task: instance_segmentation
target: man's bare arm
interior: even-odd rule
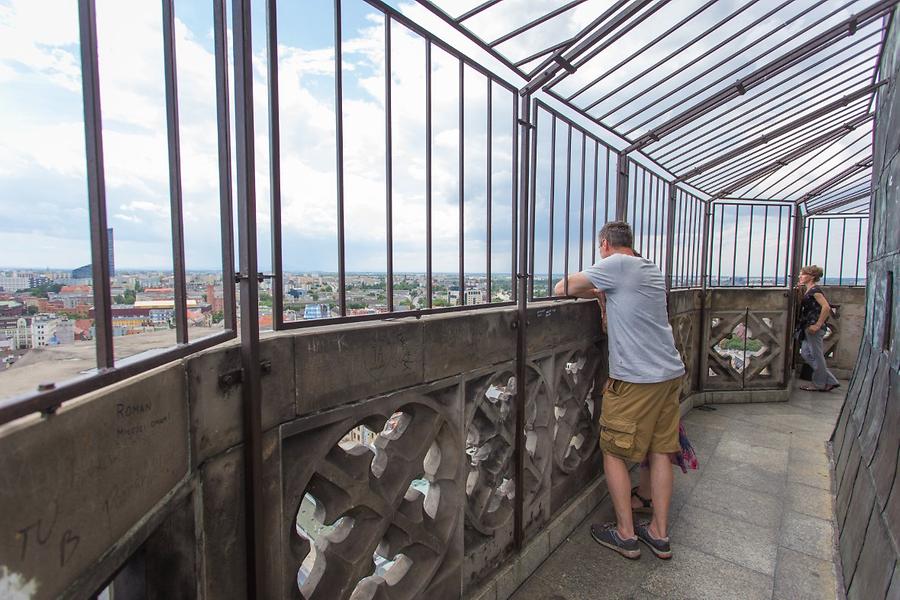
[[[582,273],[577,273],[568,277],[568,296],[572,296],[580,298],[596,298],[596,289],[592,282]],[[554,289],[554,295],[561,296],[566,294],[566,279],[562,279],[556,285]]]

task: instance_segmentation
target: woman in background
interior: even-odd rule
[[[814,264],[802,268],[799,277],[799,283],[804,293],[800,305],[795,335],[802,343],[800,355],[813,369],[812,386],[800,386],[802,390],[827,392],[840,386],[838,381],[828,369],[825,361],[823,343],[825,335],[825,325],[831,312],[831,308],[820,287],[816,285],[823,275],[822,269]]]

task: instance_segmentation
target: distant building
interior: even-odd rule
[[[31,348],[32,344],[30,323],[32,318],[23,316],[16,318],[0,318],[0,340],[7,342],[10,350],[22,350]]]
[[[324,319],[330,317],[330,310],[327,304],[307,304],[304,309],[303,319],[306,320]]]
[[[29,277],[30,282],[29,287],[34,288],[50,285],[53,281],[49,277],[37,275],[33,275]]]
[[[0,317],[17,317],[23,315],[25,311],[25,307],[23,303],[13,300],[0,301]]]
[[[114,241],[113,228],[107,228],[108,248],[107,258],[109,269],[109,276],[114,277],[116,273],[115,269],[114,248]],[[92,279],[93,275],[92,269],[92,265],[88,264],[74,269],[71,273],[71,277],[73,280]]]
[[[74,322],[69,320],[68,317],[59,317],[55,315],[47,314],[39,314],[32,319],[31,326],[32,347],[37,348],[59,345],[70,344],[74,342]]]
[[[22,275],[14,271],[0,274],[0,289],[9,292],[14,292],[18,290],[29,288],[31,283],[29,276]]]
[[[484,294],[481,290],[475,289],[465,289],[465,305],[473,305],[480,304],[486,301],[484,299]]]

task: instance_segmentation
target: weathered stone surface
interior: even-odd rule
[[[374,555],[384,561],[399,560],[401,554],[413,562],[411,568],[384,574],[409,596],[457,597],[461,592],[462,523],[465,489],[458,484],[467,478],[458,378],[426,386],[421,386],[305,418],[280,427],[283,441],[281,466],[283,510],[279,526],[281,544],[284,549],[280,597],[296,594],[298,571],[308,557],[312,557],[309,575],[302,580],[301,591],[309,600],[332,598],[345,600],[353,594],[384,593],[385,578],[372,575]],[[363,424],[374,437],[373,448],[347,440],[345,436]],[[314,499],[308,515],[302,512],[305,497]]]
[[[893,484],[893,477],[897,470],[897,457],[900,450],[900,399],[900,372],[891,369],[891,378],[885,410],[885,417],[877,443],[877,447],[870,466],[876,489],[876,496],[882,509],[887,506],[888,500]]]
[[[241,383],[225,386],[220,381],[220,377],[228,373],[238,373],[241,367],[240,348],[233,344],[223,348],[214,348],[186,359],[188,378],[188,396],[191,408],[191,427],[192,461],[195,466],[228,448],[240,443],[243,437],[242,398]],[[262,422],[264,431],[292,418],[295,413],[296,386],[294,377],[293,342],[289,334],[277,334],[263,340],[260,345],[260,360],[269,365],[270,372],[262,374],[261,383]]]
[[[25,582],[34,581],[37,589],[34,598],[56,598],[143,517],[189,472],[188,421],[183,365],[175,363],[154,370],[64,405],[55,415],[47,418],[31,417],[0,427],[0,472],[5,481],[0,487],[0,563],[11,573],[18,573]]]
[[[829,560],[823,560],[785,548],[779,548],[775,579],[774,600],[818,600],[836,597],[837,587],[834,563]]]
[[[828,322],[837,329],[833,335],[836,339],[828,346],[833,348],[833,354],[829,356],[827,362],[830,368],[846,373],[851,372],[854,367],[863,334],[863,329],[865,318],[865,288],[855,287],[826,286],[822,289],[831,304],[838,307],[838,317]]]
[[[774,528],[768,529],[733,518],[708,511],[688,504],[679,513],[677,523],[672,527],[671,537],[680,543],[696,548],[703,548],[705,552],[755,571],[773,576],[775,568],[777,532]],[[733,542],[740,539],[739,545]]]
[[[244,506],[244,475],[243,446],[236,446],[208,461],[201,467],[199,475],[202,498],[202,525],[204,533],[203,558],[205,574],[200,583],[206,598],[243,598],[247,589],[245,563],[246,557]]]
[[[786,510],[781,527],[779,544],[784,547],[825,560],[832,560],[834,555],[834,533],[832,521],[818,518]]]
[[[515,309],[491,309],[472,313],[449,313],[422,317],[423,337],[422,363],[423,367],[423,381],[432,381],[508,361],[515,356],[517,334],[513,326],[516,316]]]
[[[687,503],[691,505],[764,528],[775,529],[780,525],[782,510],[781,499],[769,495],[749,490],[710,478],[701,485],[695,487]]]
[[[558,350],[578,339],[580,345],[591,340],[599,340],[602,336],[599,304],[594,301],[567,302],[564,311],[560,302],[541,302],[530,305],[527,315],[528,322],[527,345],[529,355],[537,355],[550,350]]]
[[[886,598],[896,562],[889,559],[893,552],[890,542],[884,530],[881,526],[881,517],[877,510],[873,512],[868,524],[869,528],[866,535],[864,544],[853,576],[848,585],[848,600],[866,600],[876,598]]]
[[[672,546],[675,554],[672,560],[662,563],[647,575],[643,589],[663,598],[675,599],[702,598],[706,599],[725,598],[732,598],[769,600],[772,596],[773,578],[764,574],[676,543]]]
[[[839,543],[845,585],[852,579],[859,555],[865,540],[866,530],[874,502],[874,491],[869,480],[869,476],[865,469],[861,468],[856,478],[852,493],[850,498],[846,516],[840,530]]]
[[[422,323],[418,321],[372,322],[348,326],[328,326],[305,331],[293,337],[297,384],[297,414],[299,415],[361,400],[423,382],[424,349]],[[434,346],[433,352],[454,357],[452,348]]]

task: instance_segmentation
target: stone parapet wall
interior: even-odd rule
[[[502,308],[358,325],[330,326],[268,336],[261,341],[265,518],[267,598],[296,597],[299,570],[306,560],[304,591],[308,598],[349,598],[355,588],[374,590],[391,583],[391,598],[455,598],[489,580],[513,554],[513,500],[520,488],[524,498],[525,543],[547,533],[547,525],[600,476],[596,421],[606,369],[597,305],[591,302],[536,303],[528,309],[524,481],[515,482],[516,340],[515,309]],[[0,428],[0,471],[8,481],[0,489],[0,557],[3,581],[38,598],[88,597],[112,581],[118,595],[139,591],[150,598],[241,598],[246,594],[241,386],[231,377],[240,367],[239,346],[228,343],[64,404],[55,415],[24,418]],[[371,435],[368,446],[342,443],[347,433],[362,427]],[[315,546],[297,528],[298,516],[319,538]],[[305,499],[315,498],[315,510],[299,515]]]
[[[898,468],[900,445],[900,319],[897,308],[900,293],[900,168],[900,8],[894,12],[880,64],[880,78],[890,82],[879,92],[876,108],[870,242],[867,278],[865,322],[862,332],[862,341],[852,380],[833,437],[837,518],[843,585],[850,599],[900,598],[900,472]],[[889,273],[893,273],[893,302],[888,291]]]

